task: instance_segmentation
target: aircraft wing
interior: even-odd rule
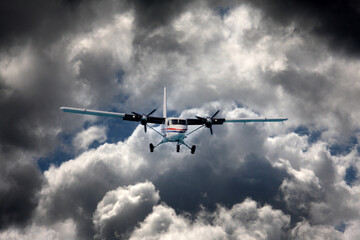
[[[188,126],[189,125],[201,125],[205,124],[205,119],[187,119]],[[213,118],[212,120],[212,124],[215,125],[220,125],[224,123],[225,121],[225,119],[223,118]]]
[[[251,122],[281,122],[286,121],[289,119],[287,118],[238,118],[236,119],[225,119],[224,123],[225,122],[244,122],[242,123]]]
[[[288,120],[288,118],[238,118],[234,119],[216,118],[212,118],[212,125],[220,125],[224,123],[236,122],[240,122],[244,123],[249,122],[282,122]],[[200,119],[196,118],[198,119],[187,119],[188,125],[201,125],[205,124],[205,119]]]
[[[95,110],[91,110],[83,108],[62,107],[59,109],[64,112],[80,114],[91,115],[99,116],[112,117],[116,117],[121,118],[124,120],[131,121],[135,121],[137,122],[141,121],[142,117],[141,115],[129,114],[123,113],[111,112]],[[148,116],[147,118],[147,122],[150,123],[162,124],[164,122],[165,118]]]

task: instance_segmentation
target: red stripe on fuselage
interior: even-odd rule
[[[180,131],[184,131],[188,129],[173,128],[165,128],[165,130],[171,130]]]

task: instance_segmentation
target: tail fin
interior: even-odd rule
[[[163,117],[166,118],[167,116],[167,98],[166,87],[164,87],[164,91],[163,106]]]

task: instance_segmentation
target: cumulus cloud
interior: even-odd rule
[[[1,192],[4,209],[2,225],[7,225],[27,222],[37,204],[37,198],[36,194],[40,187],[42,175],[37,166],[36,161],[39,157],[47,157],[59,145],[58,136],[66,132],[80,127],[87,118],[73,119],[63,118],[58,108],[63,105],[91,105],[91,100],[84,96],[94,95],[89,90],[91,85],[101,86],[98,81],[116,92],[116,86],[109,84],[117,79],[114,73],[121,68],[121,63],[103,60],[112,59],[111,53],[105,51],[101,56],[96,56],[90,51],[81,44],[99,35],[91,30],[106,28],[107,24],[118,25],[125,35],[125,26],[131,25],[127,17],[114,19],[112,14],[104,16],[101,11],[109,12],[118,9],[109,2],[101,6],[71,3],[57,1],[50,3],[45,1],[29,4],[15,1],[10,3],[1,2],[1,17],[6,24],[0,26],[0,111],[2,112],[0,122],[0,163],[4,178]],[[95,95],[94,98],[108,100],[112,95],[108,89],[107,94]],[[91,64],[98,66],[96,78],[92,73]],[[126,48],[128,42],[120,40]],[[87,62],[86,67],[81,66],[81,62]],[[19,14],[22,19],[19,23]],[[84,14],[88,17],[83,18]],[[65,131],[60,133],[61,129]]]
[[[280,239],[284,236],[285,230],[289,222],[289,217],[285,215],[279,210],[275,210],[268,206],[258,207],[255,201],[247,199],[244,202],[236,204],[230,210],[219,205],[216,211],[209,213],[204,210],[200,212],[194,221],[185,216],[181,215],[177,215],[173,209],[167,206],[163,205],[156,206],[151,214],[140,225],[131,235],[130,239],[170,239],[174,238],[181,239]]]
[[[105,142],[107,138],[106,133],[106,129],[104,126],[100,127],[96,126],[92,126],[82,132],[79,133],[74,137],[73,142],[73,146],[74,146],[76,150],[80,151],[81,150],[87,150],[90,144],[92,144],[95,140],[99,143],[101,143]]]
[[[100,3],[93,1],[40,1],[36,4],[21,4],[16,1],[0,7],[6,26],[0,24],[0,112],[0,140],[1,178],[0,182],[2,231],[16,238],[31,236],[36,231],[55,237],[76,235],[76,239],[111,238],[116,234],[129,233],[146,214],[151,213],[134,231],[132,237],[147,233],[162,237],[177,231],[190,238],[211,233],[218,237],[241,235],[259,238],[296,238],[336,236],[350,239],[356,236],[359,216],[359,186],[355,179],[349,187],[345,180],[349,168],[353,167],[356,180],[359,168],[358,135],[360,113],[358,109],[359,73],[357,30],[350,31],[350,21],[358,19],[358,5],[347,1],[309,4],[298,1],[274,2],[270,5],[262,1],[147,1],[127,2],[107,1]],[[197,153],[193,156],[184,148],[177,154],[171,144],[162,145],[152,154],[148,153],[147,143],[161,141],[156,133],[144,134],[141,126],[118,143],[106,143],[105,127],[90,127],[98,118],[63,114],[57,109],[63,105],[111,110],[147,112],[162,103],[162,86],[168,86],[168,107],[172,114],[187,117],[211,115],[220,108],[222,117],[290,117],[286,124],[248,124],[244,126],[232,124],[214,128],[214,137],[204,130],[189,137],[188,144],[197,144]],[[58,166],[52,166],[42,174],[37,168],[36,159],[47,156],[58,147],[62,137],[80,132],[71,144],[82,152]],[[115,226],[118,221],[122,222],[123,212],[121,206],[125,201],[134,218],[133,224]],[[234,214],[247,206],[253,209],[252,219],[245,220]],[[130,200],[133,188],[144,182],[138,202],[131,205]],[[58,228],[64,235],[51,235],[59,222],[72,223],[74,228]],[[262,224],[268,228],[249,233],[242,226],[256,229]],[[19,23],[13,9],[22,14],[25,25]],[[266,215],[279,217],[279,222],[269,223]],[[102,143],[94,149],[87,149],[95,139]],[[164,203],[150,210],[157,202],[157,193]],[[15,226],[27,227],[22,234]],[[338,18],[333,17],[334,8],[339,11]],[[334,151],[346,144],[345,151]],[[165,223],[158,225],[156,221],[163,218]],[[106,121],[100,124],[111,130]],[[79,130],[83,125],[90,126],[85,130]]]
[[[311,227],[307,222],[300,222],[302,223],[298,223],[296,227],[291,231],[291,237],[294,239],[335,239],[342,239],[342,234],[334,229],[334,228],[327,226],[318,225],[314,226]]]
[[[23,229],[11,228],[6,231],[0,233],[0,239],[17,240],[21,239],[26,240],[36,239],[41,240],[45,240],[50,239],[55,240],[66,239],[73,240],[77,239],[76,234],[74,222],[70,220],[67,220],[63,222],[58,222],[52,225],[48,226],[37,225],[35,224],[30,225]]]
[[[125,187],[120,187],[115,190],[107,192],[102,200],[98,204],[93,218],[94,225],[97,232],[95,238],[104,239],[115,239],[120,237],[124,238],[127,231],[131,230],[138,222],[143,220],[151,211],[153,206],[159,201],[160,197],[153,184],[149,182],[145,182],[143,183],[139,183],[135,185]]]
[[[6,154],[1,152],[0,158],[2,165],[0,169],[0,230],[6,229],[8,227],[14,225],[20,227],[25,227],[33,215],[33,212],[37,205],[37,192],[41,189],[42,179],[40,172],[32,163],[26,163],[27,157],[20,154],[15,154],[12,152]]]

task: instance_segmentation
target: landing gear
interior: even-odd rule
[[[183,141],[180,141],[177,145],[177,151],[178,153],[180,149],[180,145],[182,144],[187,147],[187,148],[191,150],[191,154],[194,154],[196,149],[196,146],[194,145],[191,147]]]
[[[151,142],[149,145],[150,149],[150,152],[153,152],[154,150],[154,146]]]
[[[194,144],[191,148],[191,154],[194,154],[196,149],[196,146]]]

